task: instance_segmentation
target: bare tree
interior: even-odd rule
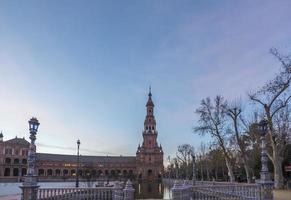
[[[178,145],[178,150],[176,155],[178,162],[179,160],[180,165],[183,170],[183,173],[186,178],[190,178],[191,173],[190,172],[191,168],[190,167],[191,161],[192,163],[192,158],[191,156],[193,152],[193,147],[189,144]]]
[[[199,121],[199,126],[195,127],[194,130],[196,132],[203,135],[205,134],[209,134],[214,138],[215,138],[217,143],[221,149],[223,153],[226,165],[228,170],[228,174],[230,179],[230,183],[235,181],[235,179],[231,163],[231,158],[226,146],[226,119],[227,107],[227,103],[222,96],[216,96],[214,100],[214,106],[212,103],[210,99],[210,98],[203,99],[201,102],[200,106],[196,111],[196,112],[200,117],[198,123]]]
[[[246,174],[247,178],[247,182],[250,183],[251,181],[250,173],[250,169],[248,163],[248,157],[246,151],[246,140],[244,136],[241,132],[240,124],[242,117],[242,109],[236,104],[233,105],[235,106],[229,107],[227,112],[229,117],[231,118],[234,132],[235,139],[239,149]]]
[[[282,66],[280,73],[276,75],[274,79],[266,83],[261,89],[254,93],[249,94],[250,99],[262,107],[265,115],[268,122],[268,135],[271,147],[271,152],[269,152],[269,156],[274,166],[274,172],[275,188],[283,188],[284,185],[283,178],[282,164],[283,160],[283,154],[286,142],[285,138],[286,132],[279,130],[275,123],[275,119],[279,114],[281,110],[287,106],[291,97],[289,88],[291,77],[291,58],[287,56],[283,56],[275,49],[271,49],[271,53],[278,59]]]

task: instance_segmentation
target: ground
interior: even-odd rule
[[[291,190],[275,190],[274,193],[275,200],[291,200]]]

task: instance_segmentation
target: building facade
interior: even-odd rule
[[[152,180],[161,178],[163,173],[163,151],[161,145],[159,147],[157,140],[158,133],[156,129],[156,123],[154,115],[154,104],[152,100],[152,95],[150,90],[146,107],[147,114],[144,123],[143,137],[142,146],[139,145],[135,156],[80,156],[79,165],[79,173],[80,177],[89,178],[134,178]],[[23,138],[15,138],[5,141],[3,139],[3,134],[0,132],[0,180],[20,180],[22,176],[26,175],[27,169],[27,157],[30,143]],[[77,156],[75,155],[47,154],[49,153],[37,153],[36,158],[37,162],[36,167],[37,174],[40,179],[52,179],[56,178],[61,179],[73,178],[76,174],[77,168]]]

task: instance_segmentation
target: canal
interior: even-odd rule
[[[134,184],[135,192],[135,199],[171,199],[171,194],[169,186],[165,184],[162,183],[164,182],[152,182],[148,181],[150,182],[138,182]]]

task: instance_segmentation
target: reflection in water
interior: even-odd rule
[[[162,182],[139,182],[135,184],[135,199],[170,199],[170,191],[168,187],[164,186]]]

